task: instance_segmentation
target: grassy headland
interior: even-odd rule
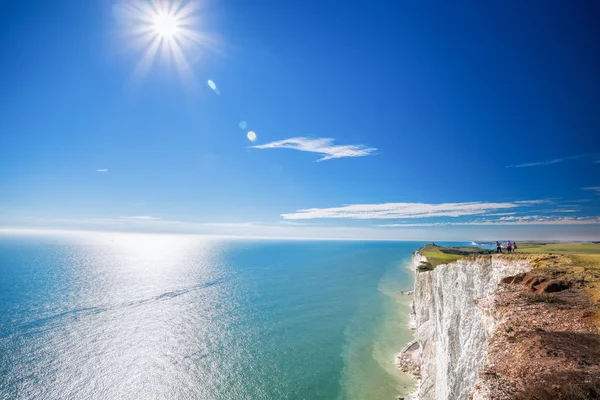
[[[523,243],[518,245],[518,253],[507,257],[527,257],[535,271],[540,274],[558,279],[566,280],[579,283],[591,297],[592,301],[600,305],[600,243]]]
[[[600,254],[600,243],[592,243],[588,242],[582,243],[550,243],[525,242],[521,243],[517,243],[519,253],[533,253],[538,254],[542,253],[573,254]]]
[[[475,247],[450,247],[427,244],[418,251],[427,258],[428,262],[419,267],[419,270],[424,271],[433,269],[438,265],[450,263],[457,260],[468,256],[477,255],[489,254],[489,250]]]
[[[532,268],[532,273],[542,278],[569,282],[583,288],[600,310],[600,243],[562,243],[518,242],[518,252],[510,254],[493,255],[505,259],[528,260]],[[491,250],[474,247],[448,247],[429,244],[418,250],[429,260],[418,267],[419,271],[432,271],[436,266],[449,263],[465,257],[489,254]],[[600,326],[600,313],[598,313],[597,320],[598,326]]]

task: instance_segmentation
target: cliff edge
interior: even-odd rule
[[[470,256],[446,264],[432,265],[420,250],[413,254],[413,266],[416,272],[412,316],[416,339],[397,356],[396,363],[402,370],[412,373],[418,380],[418,390],[414,397],[421,399],[537,399],[570,398],[593,399],[600,395],[600,339],[597,323],[598,305],[586,290],[594,279],[600,280],[600,274],[595,275],[597,266],[572,268],[573,259],[563,256],[500,255]]]

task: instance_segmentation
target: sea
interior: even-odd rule
[[[415,382],[393,365],[394,357],[412,338],[408,320],[411,297],[400,293],[413,287],[413,273],[410,268],[411,253],[425,243],[419,242],[255,240],[186,235],[81,232],[25,233],[4,232],[0,234],[0,399],[386,399],[393,400],[414,390]]]

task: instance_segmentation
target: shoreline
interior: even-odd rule
[[[393,363],[401,372],[413,380],[415,387],[410,392],[398,394],[397,400],[414,400],[418,398],[420,384],[419,367],[419,362],[414,356],[419,347],[416,335],[416,322],[414,304],[414,299],[417,269],[418,263],[428,260],[417,250],[411,253],[411,260],[406,264],[406,268],[410,270],[413,280],[413,286],[411,290],[403,291],[399,292],[401,296],[410,296],[411,300],[409,305],[408,322],[407,326],[411,333],[412,340],[407,343],[399,352],[394,355]]]
[[[406,335],[402,349],[412,346],[416,341],[413,297],[416,280],[416,271],[414,265],[414,250],[402,263],[401,269],[410,272],[410,284],[406,289],[395,292],[395,300],[398,304],[397,311],[400,311],[402,323],[402,337]],[[394,352],[392,356],[392,364],[394,369],[399,373],[400,381],[403,381],[403,388],[398,387],[398,392],[395,394],[394,399],[414,399],[413,395],[418,389],[418,380],[411,372],[400,369],[396,363],[397,356],[401,353]],[[404,321],[407,316],[408,318]]]
[[[414,276],[407,271],[410,265],[413,245],[402,252],[402,257],[389,264],[385,272],[381,275],[375,292],[370,302],[362,304],[345,331],[343,356],[344,362],[343,372],[340,378],[341,390],[339,399],[357,400],[369,398],[394,399],[406,396],[415,389],[414,379],[398,369],[392,360],[398,350],[413,340],[413,333],[406,318],[410,313],[412,299],[400,294],[414,286]]]

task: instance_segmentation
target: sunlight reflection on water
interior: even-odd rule
[[[234,290],[220,268],[218,244],[169,235],[125,235],[111,238],[104,236],[94,237],[80,249],[72,248],[61,256],[70,273],[63,314],[43,330],[32,330],[26,338],[28,345],[20,356],[13,359],[21,367],[14,369],[20,374],[34,374],[37,378],[35,384],[18,388],[23,396],[33,398],[114,398],[216,398],[221,360],[214,357],[215,349],[223,348],[230,320],[234,319],[233,306],[224,295]]]

